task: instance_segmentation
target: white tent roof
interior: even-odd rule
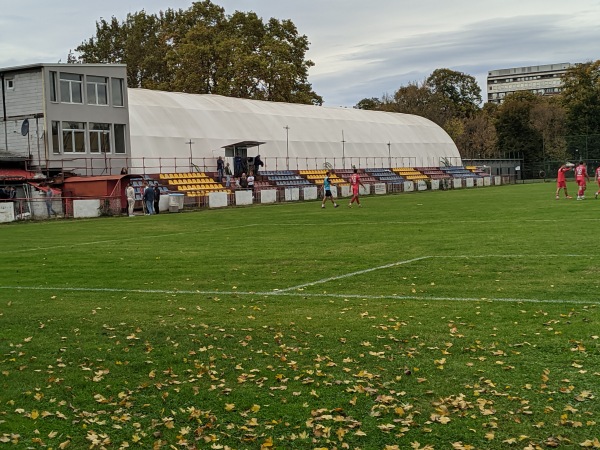
[[[462,164],[457,147],[445,131],[434,123],[422,117],[405,114],[260,101],[219,96],[178,93],[140,89],[128,89],[132,158],[190,158],[190,138],[194,162],[206,158],[213,160],[224,153],[223,147],[245,141],[265,142],[260,147],[248,150],[248,157],[260,152],[262,160],[278,159],[277,168],[286,168],[283,163],[288,155],[294,169],[315,168],[315,161],[332,162],[335,168],[342,168],[342,157],[346,168],[353,166],[388,167],[388,157],[392,166],[440,166],[443,158],[455,165]],[[273,165],[269,164],[267,168],[274,171]]]

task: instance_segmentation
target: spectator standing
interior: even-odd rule
[[[224,176],[224,162],[221,156],[219,156],[217,160],[217,166],[218,182],[221,184]]]
[[[243,168],[242,159],[242,158],[239,154],[234,157],[234,173],[235,177],[239,177],[244,172]]]
[[[247,188],[253,191],[254,191],[254,188],[255,178],[252,171],[251,171],[249,176],[247,178]]]
[[[257,181],[258,180],[260,167],[264,166],[264,164],[261,159],[260,154],[258,154],[254,159],[254,173],[256,177]]]
[[[48,217],[51,217],[51,215],[57,216],[57,213],[54,211],[52,202],[53,204],[54,193],[51,187],[48,186],[45,195],[46,201],[45,199],[47,209]]]
[[[231,180],[232,172],[229,163],[226,163],[225,166],[224,170],[226,178],[226,187],[229,188],[231,184]]]
[[[154,188],[154,193],[153,210],[154,214],[159,214],[159,204],[161,192],[160,193],[160,188],[158,182],[155,182]]]
[[[146,207],[146,215],[151,215],[155,212],[153,211],[154,197],[154,189],[145,182],[144,185],[143,200]]]
[[[135,194],[135,190],[132,185],[131,183],[128,183],[126,190],[126,196],[128,204],[128,214],[129,218],[134,216]]]

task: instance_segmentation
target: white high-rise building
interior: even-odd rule
[[[562,75],[573,65],[569,63],[556,64],[522,67],[493,70],[488,72],[487,83],[487,102],[501,104],[506,95],[520,91],[529,91],[535,94],[542,95],[555,95],[561,92],[562,88]]]

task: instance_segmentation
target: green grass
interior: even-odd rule
[[[599,252],[595,243],[600,219],[600,201],[555,200],[553,183],[363,198],[364,208],[322,208],[314,202],[141,217],[11,224],[0,226],[2,256],[0,288],[0,447],[13,448],[366,449],[447,448],[505,449],[600,447],[598,396],[600,392]]]

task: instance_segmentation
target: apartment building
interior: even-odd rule
[[[562,86],[562,81],[561,76],[573,65],[569,63],[554,64],[501,69],[489,71],[487,79],[487,101],[491,103],[501,104],[506,95],[516,92],[523,91],[528,91],[540,95],[555,95],[561,92]]]

